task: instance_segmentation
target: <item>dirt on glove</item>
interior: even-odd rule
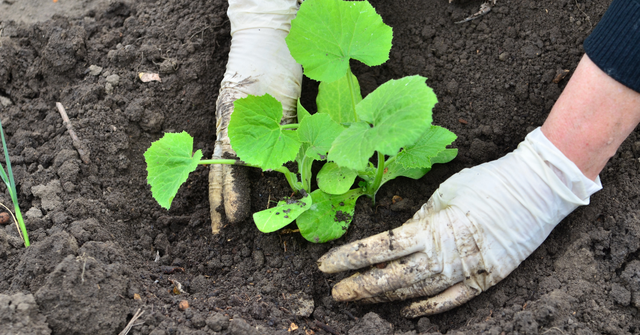
[[[380,334],[502,334],[628,334],[640,332],[640,215],[638,211],[640,137],[634,131],[601,174],[604,189],[593,196],[591,205],[573,212],[528,259],[504,281],[460,308],[433,317],[408,320],[399,316],[404,303],[369,305],[334,303],[329,287],[349,274],[322,275],[315,261],[332,247],[402,225],[427,200],[440,183],[459,170],[491,160],[513,150],[528,132],[541,124],[571,75],[555,83],[558,74],[575,68],[583,52],[582,43],[609,5],[608,0],[546,0],[500,1],[487,16],[464,24],[454,24],[476,11],[481,0],[450,4],[446,1],[372,1],[386,23],[394,28],[394,45],[388,63],[372,68],[352,64],[365,95],[389,79],[416,74],[427,76],[440,101],[434,111],[434,123],[458,133],[459,157],[449,164],[436,167],[420,181],[401,179],[386,184],[377,195],[378,205],[373,209],[363,197],[358,203],[352,224],[344,238],[321,246],[307,242],[298,234],[260,234],[250,219],[223,228],[219,236],[211,236],[207,195],[208,168],[199,166],[180,190],[168,212],[151,199],[142,153],[165,132],[187,131],[195,137],[194,145],[210,158],[215,140],[215,103],[230,43],[226,1],[150,0],[126,4],[114,2],[104,9],[86,9],[77,17],[54,16],[50,21],[32,24],[14,23],[0,11],[0,115],[6,134],[21,205],[33,245],[25,250],[13,224],[0,226],[0,312],[0,335],[22,328],[40,334],[118,334],[141,307],[145,312],[128,334],[284,334],[369,333],[373,322]],[[252,211],[262,210],[291,193],[282,175],[250,169]],[[79,138],[89,151],[91,164],[82,163],[55,107],[56,100],[64,105]],[[303,104],[313,111],[317,85],[305,79]],[[140,82],[138,72],[159,72],[163,82]],[[409,200],[406,206],[391,206],[394,195]],[[20,6],[21,0],[3,1],[0,6]],[[3,185],[0,203],[11,203]],[[185,268],[168,274],[162,269],[167,266]],[[188,301],[189,309],[180,310],[179,302]]]

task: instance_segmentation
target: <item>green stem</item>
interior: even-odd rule
[[[303,189],[303,188],[300,182],[298,182],[296,174],[292,173],[289,169],[283,166],[273,170],[284,174],[286,179],[293,190],[296,191]]]
[[[280,125],[281,130],[282,129],[295,129],[299,128],[299,124],[292,123],[294,124],[290,124]]]
[[[16,201],[14,208],[16,214],[16,218],[19,224],[24,240],[25,247],[29,247],[30,243],[25,223],[24,222],[20,209]]]
[[[356,122],[358,121],[358,117],[357,115],[355,105],[356,107],[356,102],[355,91],[354,93],[355,86],[353,82],[351,68],[350,70],[350,65],[347,70],[347,80],[353,108],[354,118]]]
[[[373,184],[369,188],[367,192],[368,196],[372,198],[372,205],[375,205],[375,196],[381,184],[382,178],[384,174],[385,162],[384,154],[377,152],[377,158],[378,158],[376,175]]]
[[[302,160],[302,163],[299,170],[300,170],[301,177],[303,186],[303,189],[309,193],[310,193],[310,185],[311,175],[312,177],[311,169],[313,161],[313,159],[311,159],[305,155]]]

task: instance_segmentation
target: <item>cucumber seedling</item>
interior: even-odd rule
[[[320,82],[316,113],[311,116],[298,101],[298,124],[281,125],[282,105],[270,95],[250,96],[235,101],[228,129],[230,143],[240,160],[202,160],[201,150],[192,154],[193,139],[187,134],[166,134],[145,153],[152,193],[163,207],[168,208],[179,187],[198,164],[239,164],[283,173],[290,186],[299,196],[295,199],[285,199],[276,206],[252,215],[257,226],[263,232],[274,232],[295,220],[302,235],[309,241],[320,243],[336,239],[344,234],[352,220],[357,199],[365,194],[375,204],[375,194],[383,184],[399,176],[419,179],[431,169],[432,164],[449,162],[457,155],[457,149],[447,149],[457,136],[444,128],[432,125],[432,110],[437,101],[436,95],[421,76],[410,76],[386,82],[363,99],[357,78],[351,71],[350,60],[354,59],[372,67],[387,62],[392,44],[392,28],[386,25],[368,2],[346,2],[339,0],[307,0],[301,5],[286,41],[292,56],[302,66],[307,77]],[[318,189],[311,191],[312,165],[313,161],[326,161],[317,176]],[[291,161],[297,162],[298,171],[294,174],[284,164]],[[357,187],[352,188],[358,179]]]

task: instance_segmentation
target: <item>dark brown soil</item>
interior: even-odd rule
[[[0,117],[6,132],[20,199],[33,245],[25,250],[13,225],[0,226],[0,334],[118,334],[140,307],[145,311],[129,334],[429,334],[640,334],[640,216],[638,212],[640,139],[634,132],[600,175],[605,188],[592,197],[592,205],[579,209],[558,225],[546,242],[504,281],[467,304],[445,314],[407,321],[398,314],[405,302],[374,305],[335,303],[330,296],[330,286],[348,274],[322,275],[314,261],[332,247],[401,225],[426,201],[439,184],[458,170],[494,159],[514,149],[529,131],[541,125],[569,77],[554,84],[557,73],[574,69],[583,52],[582,42],[607,9],[608,0],[500,0],[492,13],[466,24],[453,24],[478,9],[481,0],[450,4],[446,0],[410,1],[371,1],[395,32],[390,62],[372,69],[353,65],[365,94],[389,79],[416,74],[427,76],[440,101],[434,112],[434,123],[457,132],[460,155],[450,164],[438,166],[420,181],[402,179],[386,184],[378,194],[379,206],[371,208],[365,198],[360,200],[349,232],[339,240],[323,245],[310,244],[297,234],[260,234],[250,220],[225,227],[219,236],[211,236],[207,192],[207,168],[200,166],[181,189],[168,212],[154,202],[147,185],[143,151],[164,132],[187,131],[195,137],[195,144],[210,157],[215,139],[214,107],[230,44],[225,0],[150,0],[129,4],[112,3],[107,11],[88,12],[81,18],[58,17],[32,26],[0,21]],[[265,209],[268,200],[291,195],[283,176],[251,170],[252,210]],[[82,163],[54,105],[59,100],[65,107],[79,137],[90,152],[91,164]],[[136,78],[139,71],[160,72],[163,82],[143,83]],[[313,106],[315,86],[304,82],[305,106]],[[104,68],[98,76],[87,72],[91,64]],[[3,185],[0,202],[11,203]],[[186,299],[190,307],[182,312],[177,304]],[[395,194],[405,200],[392,205]],[[173,287],[180,282],[184,293]]]

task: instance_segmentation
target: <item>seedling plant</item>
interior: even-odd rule
[[[307,0],[301,5],[286,41],[292,56],[302,66],[307,77],[320,82],[317,99],[317,113],[311,115],[298,101],[298,124],[281,125],[282,105],[270,95],[250,96],[235,101],[228,129],[230,143],[240,159],[201,160],[202,154],[200,150],[193,153],[193,139],[185,132],[167,135],[152,144],[145,154],[152,194],[161,205],[168,209],[179,187],[199,164],[235,164],[282,172],[297,197],[280,201],[276,206],[253,214],[253,218],[259,230],[266,233],[281,229],[295,220],[302,235],[311,242],[320,243],[339,238],[345,233],[352,219],[357,199],[363,195],[375,202],[376,193],[383,184],[400,176],[417,179],[425,175],[435,163],[445,163],[457,156],[457,149],[446,148],[457,138],[455,134],[444,128],[432,125],[432,110],[437,101],[434,91],[425,84],[426,78],[416,75],[388,81],[363,98],[357,78],[351,71],[350,60],[355,59],[369,66],[381,65],[389,59],[393,29],[386,25],[368,2],[345,2],[341,0]],[[311,190],[313,161],[326,161],[316,176],[318,189]],[[290,171],[284,164],[291,161],[297,163],[297,172]]]
[[[15,217],[5,205],[0,203],[0,205],[6,209],[10,214],[12,216],[25,245],[25,247],[29,247],[30,244],[26,226],[23,219],[19,205],[17,196],[16,185],[13,174],[10,160],[6,144],[3,128],[0,121],[0,134],[7,170],[5,173],[4,167],[0,167],[0,177],[7,187],[13,204],[14,205]]]

